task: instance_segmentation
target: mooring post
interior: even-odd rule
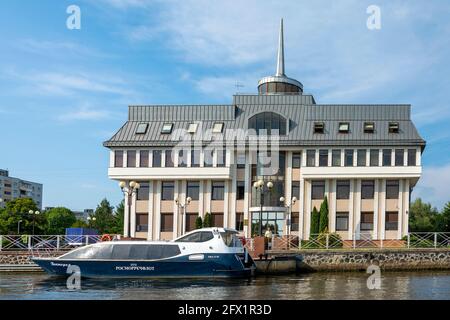
[[[329,249],[329,234],[326,234],[326,249]]]
[[[356,234],[353,234],[353,249],[357,248],[356,247]]]
[[[407,247],[409,250],[410,246],[410,235],[408,232],[407,237]]]
[[[28,235],[28,248],[31,249],[32,236]]]
[[[59,252],[60,244],[60,235],[57,235],[57,246],[56,247]]]

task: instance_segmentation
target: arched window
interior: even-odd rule
[[[273,130],[278,130],[278,135],[286,135],[286,119],[278,114],[271,112],[263,112],[255,115],[249,119],[248,126],[249,129],[255,129],[257,134],[259,135],[261,130],[267,130],[267,135],[271,135]]]

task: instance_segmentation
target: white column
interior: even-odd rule
[[[140,150],[136,150],[136,156],[135,158],[136,162],[135,167],[138,168],[140,167]]]
[[[352,179],[350,179],[350,188],[349,207],[349,240],[353,240],[353,234],[355,233],[354,220],[354,180]]]
[[[250,221],[251,224],[251,218],[249,212],[249,207],[251,199],[251,165],[252,161],[251,156],[251,152],[247,151],[246,152],[246,156],[247,160],[245,164],[245,174],[244,183],[245,187],[244,198],[244,220],[249,221]],[[244,223],[244,234],[247,238],[251,237],[251,231],[249,227],[249,223]]]
[[[115,158],[115,154],[114,150],[110,150],[109,166],[111,168],[115,167],[114,166]]]
[[[149,185],[148,210],[148,231],[147,240],[153,240],[153,220],[155,216],[153,208],[153,189],[154,181],[149,181]]]
[[[410,183],[409,179],[406,179],[404,185],[404,191],[403,198],[404,196],[403,207],[403,212],[404,216],[403,223],[403,232],[402,236],[403,236],[407,235],[409,231],[408,227],[409,227],[408,223],[409,217],[409,209],[410,204],[409,201]]]
[[[174,202],[173,209],[174,207],[173,226],[173,239],[177,238],[178,236],[178,231],[180,211],[178,211],[183,209],[179,208]],[[180,199],[179,196],[179,192],[178,181],[174,181],[174,196],[175,200],[176,198]]]
[[[303,234],[304,236],[304,217],[305,213],[304,206],[305,183],[304,179],[303,178],[301,174],[300,181],[300,190],[299,209],[299,237],[300,239],[304,239]]]
[[[404,185],[404,181],[405,180],[401,179],[399,181],[399,186],[398,205],[398,226],[397,230],[398,234],[397,233],[397,238],[400,239],[402,238],[403,226],[403,211],[404,213],[403,204]]]
[[[311,180],[309,180],[306,184],[305,182],[306,190],[306,200],[305,198],[306,204],[306,211],[304,215],[305,222],[304,239],[309,239],[310,234],[311,214],[311,185]]]
[[[153,150],[150,150],[149,153],[149,161],[148,159],[149,163],[149,167],[153,167]]]
[[[395,148],[393,149],[391,149],[391,166],[395,166]]]
[[[330,228],[330,232],[335,232],[336,230],[336,208],[337,204],[336,195],[336,179],[332,179],[330,180],[331,186],[329,196],[329,208],[332,210],[329,210]]]
[[[131,227],[130,225],[131,231],[131,237],[135,237],[136,233],[136,208],[137,192],[134,192],[132,195],[131,213],[131,217],[130,222],[131,220]]]
[[[421,152],[420,150],[422,149],[418,148],[417,147],[416,154],[416,164],[417,166],[421,166]]]
[[[186,196],[187,181],[185,180],[179,182],[181,186],[181,190],[179,190],[179,196],[180,202],[181,200],[183,204],[186,205],[186,201],[187,195]],[[181,209],[180,215],[181,213],[180,230],[180,235],[183,235],[186,231],[186,217],[185,212],[186,214],[186,209]]]
[[[224,207],[223,212],[224,210],[224,217],[223,224],[225,228],[229,228],[228,227],[229,217],[228,219],[229,212],[228,208],[229,208],[229,186],[230,182],[229,180],[225,180],[224,185]]]
[[[358,238],[355,239],[360,239],[360,235],[361,229],[360,231],[361,225],[360,227],[361,219],[361,181],[362,180],[358,179],[355,182],[356,186],[354,194],[355,199],[354,203],[355,209],[354,211],[355,215],[355,234],[356,232]]]
[[[205,191],[206,199],[206,211],[204,212],[207,212],[211,214],[211,194],[212,182],[211,180],[207,180],[206,183],[206,193]]]
[[[231,170],[233,171],[231,185],[231,187],[229,191],[230,193],[230,218],[229,225],[232,229],[236,227],[236,195],[237,177],[237,173],[236,166],[234,165]]]
[[[129,221],[130,217],[129,202],[129,198],[127,194],[125,194],[124,205],[124,237],[128,237],[130,236],[129,231]]]
[[[127,161],[128,161],[127,150],[124,150],[123,155],[123,167],[127,168],[126,167],[128,166]]]
[[[381,148],[380,147],[379,152],[378,163],[379,161],[378,165],[381,166],[383,165],[383,149]]]
[[[285,201],[291,206],[290,209],[286,210],[285,215],[285,220],[286,224],[285,226],[286,230],[285,235],[288,231],[289,227],[287,224],[288,215],[288,211],[292,212],[292,205],[291,200],[293,195],[292,194],[292,152],[287,152],[286,163],[287,164],[286,169],[286,179],[284,195]],[[293,219],[290,216],[291,220]],[[291,221],[288,222],[291,223]]]
[[[315,167],[318,167],[319,165],[319,149],[315,149]]]
[[[378,230],[379,210],[379,194],[380,190],[379,181],[380,180],[376,179],[374,181],[374,197],[373,204],[374,202],[373,221],[373,236],[374,240],[378,240],[379,238]]]
[[[198,209],[199,213],[199,215],[203,220],[204,214],[204,185],[205,181],[204,180],[200,180],[199,183],[199,205]]]
[[[155,210],[154,214],[155,218],[155,233],[154,237],[157,241],[161,239],[161,181],[157,181],[156,184],[156,190],[155,195],[156,193],[155,204]]]
[[[408,166],[408,148],[405,148],[404,150],[403,157],[403,161],[404,159],[403,164],[404,166]]]
[[[380,233],[380,238],[384,240],[385,238],[385,211],[386,199],[385,195],[386,185],[386,180],[381,178],[380,183],[380,189],[381,191],[379,196],[380,200],[380,212],[379,210],[380,216],[380,223],[379,227]]]

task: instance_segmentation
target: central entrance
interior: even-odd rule
[[[285,220],[285,212],[281,211],[262,211],[262,236],[269,227],[273,234],[273,235],[278,236],[282,236],[284,233],[284,229],[286,221]],[[255,210],[252,214],[251,235],[252,237],[257,236],[259,231],[260,217],[260,212]]]

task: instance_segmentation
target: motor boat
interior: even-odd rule
[[[255,268],[254,262],[237,236],[238,232],[232,229],[224,228],[204,228],[192,231],[180,237],[170,241],[114,241],[100,242],[75,249],[58,257],[47,258],[33,257],[32,260],[50,275],[68,276],[78,266],[81,277],[86,278],[117,277],[127,278],[204,277],[246,277],[251,275]]]

